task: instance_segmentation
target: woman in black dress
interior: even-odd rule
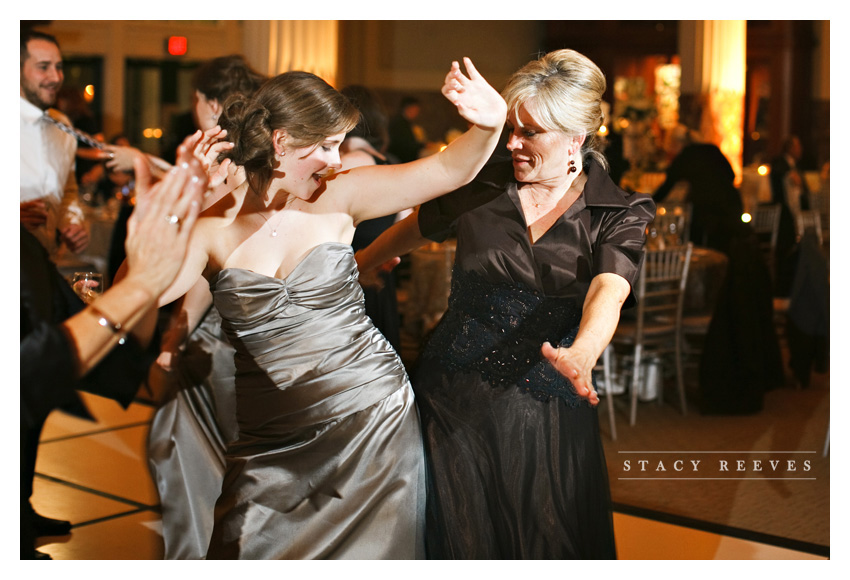
[[[601,101],[606,81],[597,66],[575,51],[560,49],[516,71],[503,92],[509,108],[507,155],[494,156],[471,185],[427,203],[357,256],[362,271],[454,230],[458,243],[448,310],[426,346],[412,379],[422,422],[428,467],[426,540],[429,558],[612,558],[616,557],[606,466],[597,421],[598,397],[592,385],[592,369],[613,334],[623,305],[635,302],[631,290],[642,260],[646,226],[655,216],[651,197],[622,191],[609,179],[595,136],[602,121]]]

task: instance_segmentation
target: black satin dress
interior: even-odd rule
[[[577,333],[584,299],[593,276],[613,271],[633,283],[642,260],[646,225],[654,218],[654,204],[649,196],[621,191],[597,163],[585,164],[588,180],[583,194],[534,245],[529,240],[510,162],[488,164],[472,184],[421,207],[418,221],[423,234],[438,241],[451,228],[457,233],[457,250],[449,308],[427,344],[413,378],[426,448],[428,480],[426,538],[428,558],[499,559],[616,558],[606,465],[597,420],[597,413],[539,353],[543,341],[569,346]]]

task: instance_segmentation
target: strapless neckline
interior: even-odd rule
[[[210,284],[214,285],[225,271],[238,271],[245,272],[263,278],[277,281],[284,284],[306,263],[319,248],[330,246],[337,246],[348,249],[353,257],[353,248],[349,245],[339,242],[323,242],[306,251],[302,258],[285,277],[281,278],[264,274],[249,269],[234,266],[222,268],[210,279]]]

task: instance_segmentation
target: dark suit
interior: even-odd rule
[[[794,266],[794,258],[793,253],[797,239],[796,226],[788,199],[788,193],[786,189],[786,179],[789,173],[797,170],[793,168],[786,157],[782,155],[773,159],[771,163],[770,182],[772,198],[772,203],[781,205],[779,230],[776,249],[775,294],[779,296],[788,296],[791,290]],[[809,194],[805,179],[801,177],[801,184],[800,209],[808,209],[809,203]]]
[[[21,559],[33,557],[35,532],[31,522],[32,510],[30,504],[38,443],[42,427],[49,413],[56,408],[74,409],[78,414],[86,411],[74,389],[85,390],[114,399],[125,407],[129,405],[146,374],[151,359],[133,339],[128,339],[125,345],[115,349],[85,377],[76,379],[76,351],[68,336],[59,324],[85,307],[62,277],[37,239],[21,225],[20,236],[21,300],[20,305],[20,376],[21,479],[20,496],[21,522]]]

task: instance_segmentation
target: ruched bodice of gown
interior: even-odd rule
[[[322,243],[309,251],[286,278],[281,279],[238,268],[224,268],[210,282],[216,307],[222,318],[222,327],[234,347],[237,437],[228,447],[223,491],[216,505],[215,524],[208,558],[412,558],[421,555],[424,500],[424,466],[418,420],[407,374],[396,353],[366,315],[351,245]]]
[[[251,443],[305,424],[324,421],[360,410],[381,400],[402,384],[405,372],[393,350],[364,314],[363,297],[351,246],[326,242],[312,249],[284,280],[233,267],[222,270],[212,282],[215,304],[223,319],[222,327],[236,350],[237,394],[237,416],[241,443]]]

